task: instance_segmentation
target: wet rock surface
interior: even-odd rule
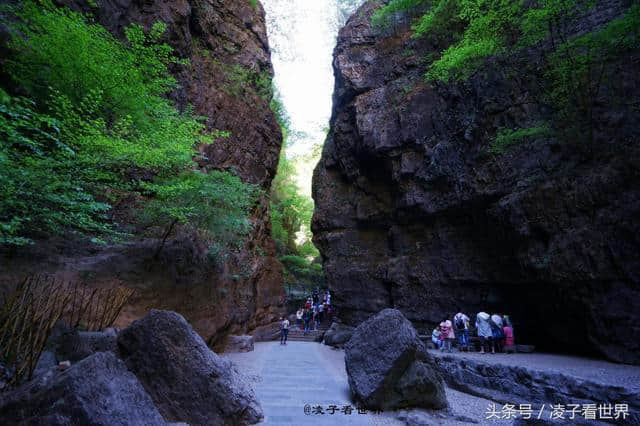
[[[369,408],[392,409],[408,407],[441,408],[447,407],[447,402],[443,382],[437,368],[410,322],[398,310],[385,309],[358,326],[345,347],[345,363],[352,395],[356,401]]]
[[[124,363],[111,352],[98,352],[84,359],[63,372],[51,370],[39,378],[0,398],[0,423],[4,425],[100,425],[104,426],[117,425],[162,425],[166,424],[150,397],[136,377],[128,371]]]
[[[261,408],[245,377],[241,375],[230,361],[222,358],[209,349],[202,339],[185,320],[182,316],[174,312],[152,310],[147,316],[135,322],[118,335],[118,346],[122,359],[143,385],[166,420],[174,422],[185,422],[191,425],[241,425],[258,423],[263,417]]]
[[[486,310],[511,314],[519,341],[535,344],[538,349],[596,355],[623,363],[640,363],[639,315],[640,293],[640,202],[640,149],[636,143],[638,111],[618,104],[600,116],[595,155],[590,156],[576,143],[566,143],[550,138],[516,145],[500,156],[489,154],[489,145],[499,128],[528,127],[547,116],[530,101],[536,93],[525,89],[531,76],[506,75],[500,59],[493,58],[466,82],[427,84],[420,60],[435,49],[423,39],[411,39],[408,22],[400,20],[386,34],[371,28],[370,16],[381,2],[371,1],[362,6],[341,31],[334,54],[335,90],[330,132],[314,176],[313,192],[316,208],[313,220],[314,240],[322,253],[326,279],[345,324],[356,325],[385,307],[397,307],[418,328],[429,333],[435,324],[461,310],[470,315]],[[631,56],[615,68],[629,98],[640,98],[639,59]],[[624,11],[624,1],[599,0],[585,22],[607,22]],[[605,118],[611,113],[622,117],[616,124]],[[530,62],[537,61],[533,51]]]

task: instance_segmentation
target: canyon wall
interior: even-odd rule
[[[124,285],[138,290],[119,318],[116,325],[124,326],[155,308],[181,312],[210,345],[220,346],[228,334],[242,334],[277,320],[283,308],[284,294],[280,264],[275,256],[275,248],[271,236],[268,200],[264,195],[252,213],[253,230],[244,247],[221,262],[212,262],[207,253],[207,247],[193,235],[182,232],[169,240],[158,258],[153,258],[159,240],[137,237],[123,244],[100,246],[76,240],[55,238],[42,241],[34,246],[0,253],[0,285],[8,286],[33,273],[53,274],[65,279],[83,281],[92,286]],[[229,80],[230,73],[239,66],[257,76],[273,77],[263,6],[244,0],[180,0],[176,1],[144,0],[102,0],[98,2],[66,0],[57,3],[89,14],[119,38],[123,38],[123,28],[136,22],[148,28],[159,20],[169,26],[164,40],[174,48],[176,56],[190,60],[190,66],[175,66],[174,72],[181,86],[170,95],[180,108],[192,105],[196,113],[207,118],[208,128],[229,131],[232,135],[202,148],[204,160],[198,160],[204,169],[230,170],[245,181],[259,185],[267,194],[276,170],[282,139],[280,127],[269,105],[269,97]],[[120,222],[130,222],[124,209]]]
[[[518,342],[536,344],[539,349],[602,356],[618,362],[640,363],[640,167],[638,110],[623,102],[598,112],[598,131],[590,155],[581,141],[567,143],[551,137],[517,144],[500,156],[489,153],[490,142],[500,127],[525,127],[547,116],[533,102],[527,74],[506,73],[505,58],[491,58],[467,82],[428,84],[421,59],[435,49],[423,39],[413,39],[407,21],[397,21],[391,30],[372,29],[369,18],[381,2],[368,1],[340,32],[334,54],[335,88],[331,126],[322,157],[314,173],[313,192],[316,208],[313,220],[314,240],[322,254],[326,279],[341,319],[352,326],[387,306],[399,309],[427,334],[441,320],[463,310],[472,317],[481,310],[512,315]],[[622,92],[630,99],[640,98],[640,59],[636,54],[613,66]],[[594,28],[621,14],[626,1],[600,1],[582,25]],[[536,51],[526,52],[534,64]]]

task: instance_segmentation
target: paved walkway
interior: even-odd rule
[[[342,354],[317,343],[299,342],[290,342],[286,345],[281,345],[277,342],[256,343],[256,351],[244,354],[224,354],[237,363],[242,371],[252,376],[256,395],[261,404],[265,414],[264,425],[332,425],[336,424],[357,425],[403,425],[395,417],[394,413],[372,414],[360,414],[350,400],[349,389],[345,373],[336,365],[335,358],[342,358]],[[313,407],[321,406],[325,414],[313,414]],[[340,411],[345,407],[352,407],[351,415]],[[334,414],[330,414],[330,405],[335,405],[337,409]],[[307,405],[309,414],[304,413]]]
[[[305,342],[290,342],[285,346],[275,342],[255,343],[255,350],[248,353],[228,353],[222,355],[232,360],[251,381],[265,414],[264,425],[333,425],[337,424],[394,426],[407,424],[398,419],[400,412],[391,412],[379,414],[359,414],[355,407],[350,416],[337,410],[334,415],[328,414],[327,406],[334,405],[342,409],[345,405],[354,406],[350,399],[350,393],[344,363],[344,350],[335,350],[322,344]],[[448,389],[447,395],[454,414],[473,418],[481,425],[498,423],[503,424],[512,422],[499,422],[483,421],[489,401]],[[465,421],[457,421],[451,418],[440,419],[436,416],[430,418],[430,424],[455,425],[462,425],[470,423]],[[305,404],[311,407],[321,405],[324,409],[325,415],[313,414],[306,415],[304,411]],[[408,415],[414,415],[424,410],[412,410]]]

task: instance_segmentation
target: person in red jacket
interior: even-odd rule
[[[513,327],[511,323],[510,319],[506,314],[503,318],[503,330],[505,338],[504,340],[504,344],[506,347],[510,347],[515,345],[515,341],[513,331]]]
[[[444,343],[440,350],[445,351],[452,352],[452,343],[455,338],[455,335],[453,329],[452,322],[445,318],[440,324],[441,339]]]

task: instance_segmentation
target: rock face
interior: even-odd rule
[[[323,339],[323,344],[338,348],[342,348],[350,339],[354,331],[354,327],[347,326],[336,322],[334,322],[330,327],[324,334]]]
[[[550,138],[511,147],[503,156],[489,154],[489,144],[500,127],[524,127],[546,116],[529,102],[536,94],[526,90],[528,76],[507,76],[498,59],[491,59],[466,83],[426,84],[420,59],[434,50],[425,40],[411,38],[407,22],[397,21],[393,35],[372,30],[369,17],[380,2],[371,1],[362,6],[341,31],[334,54],[335,88],[331,127],[320,162],[314,172],[313,193],[316,206],[313,221],[314,240],[323,257],[325,276],[343,321],[354,326],[381,309],[394,306],[418,327],[430,332],[432,326],[462,310],[471,316],[483,310],[512,314],[518,342],[534,344],[540,349],[599,355],[619,362],[640,363],[640,220],[640,153],[638,129],[632,125],[640,119],[638,111],[618,104],[599,114],[596,155],[585,157],[584,148]],[[637,54],[614,66],[628,99],[640,97],[640,64]],[[585,21],[600,24],[621,13],[626,3],[614,0],[600,0]]]
[[[79,362],[64,372],[51,371],[45,376],[27,384],[0,400],[0,422],[4,425],[88,425],[145,425],[149,426],[166,424],[150,397],[133,374],[129,372],[123,362],[110,352],[99,352]]]
[[[441,408],[447,407],[447,402],[443,382],[434,363],[410,322],[396,309],[385,309],[358,326],[345,347],[345,363],[351,391],[356,401],[369,408],[392,409],[408,407]]]
[[[257,205],[252,215],[253,231],[243,249],[216,265],[207,255],[207,247],[195,235],[180,233],[169,241],[158,259],[153,257],[158,240],[137,237],[125,244],[102,246],[56,238],[12,253],[0,252],[0,287],[13,285],[35,270],[70,280],[88,281],[97,286],[122,285],[138,289],[138,293],[124,309],[116,324],[121,329],[153,308],[173,310],[184,314],[210,345],[217,346],[229,334],[244,334],[257,327],[278,320],[284,298],[280,264],[277,260],[271,234],[268,202],[265,197]],[[180,0],[176,1],[106,0],[97,2],[81,0],[61,0],[55,2],[94,15],[97,21],[121,39],[125,27],[135,22],[150,27],[154,22],[164,21],[168,28],[165,38],[179,57],[188,59],[192,65],[174,69],[180,88],[170,95],[180,107],[193,106],[196,113],[207,118],[207,127],[231,132],[231,137],[202,148],[205,159],[199,164],[206,169],[231,170],[245,180],[268,190],[276,170],[282,138],[280,128],[269,106],[269,99],[257,91],[235,87],[232,78],[234,69],[241,67],[257,75],[269,77],[273,74],[262,6],[257,1],[255,7],[247,0]],[[127,222],[127,212],[115,212],[122,222]]]
[[[183,422],[193,425],[243,425],[256,423],[263,418],[262,410],[252,390],[231,362],[220,357],[209,349],[203,340],[180,315],[174,312],[152,310],[147,316],[135,322],[118,335],[118,345],[120,354],[127,366],[141,382],[166,420],[172,422]]]
[[[497,364],[488,364],[458,357],[445,355],[435,357],[435,362],[440,368],[447,385],[457,390],[504,404],[550,404],[554,401],[569,401],[574,404],[600,404],[604,401],[613,404],[629,404],[629,424],[640,424],[640,398],[638,394],[638,387],[632,388],[606,385],[553,372],[543,372],[523,367]]]

